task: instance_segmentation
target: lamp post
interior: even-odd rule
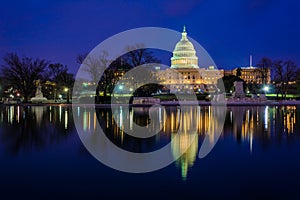
[[[267,86],[264,86],[263,91],[264,89],[265,95],[269,90],[269,86],[265,85]]]

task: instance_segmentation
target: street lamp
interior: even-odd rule
[[[266,92],[270,91],[269,90],[269,86],[264,86],[263,90]]]

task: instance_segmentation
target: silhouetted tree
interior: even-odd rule
[[[105,51],[103,51],[97,56],[86,54],[82,54],[78,56],[77,57],[77,63],[78,63],[85,66],[82,69],[90,75],[91,80],[93,84],[97,84],[96,89],[96,101],[98,101],[99,97],[100,86],[99,84],[100,78],[101,80],[104,75],[105,79],[105,80],[111,78],[111,74],[102,74],[102,73],[108,66],[110,62],[108,58],[108,53]],[[105,83],[109,83],[106,80],[104,85],[103,83],[102,86],[108,87],[109,86]],[[106,96],[107,87],[104,90],[104,96]]]
[[[293,61],[289,60],[287,61],[285,61],[284,64],[285,73],[284,75],[285,79],[285,83],[283,89],[284,100],[285,98],[286,100],[286,96],[290,87],[290,83],[296,80],[297,67],[295,63]]]
[[[108,54],[106,51],[102,51],[99,55],[95,56],[96,55],[84,54],[78,55],[76,61],[77,59],[77,63],[84,65],[82,69],[89,74],[92,82],[96,84],[100,79],[102,74],[100,73],[103,71],[107,68],[110,61],[108,59]]]
[[[279,94],[282,94],[284,81],[284,72],[283,61],[279,60],[278,60],[273,63],[273,72],[274,74],[273,81],[274,86],[275,88],[277,101],[279,98]]]
[[[260,77],[262,82],[262,84],[266,84],[268,81],[268,73],[270,69],[271,69],[273,64],[271,59],[266,57],[263,57],[257,65],[258,68],[260,73]]]
[[[297,75],[297,71],[298,69],[296,65],[292,60],[284,61],[278,60],[273,63],[274,76],[273,80],[276,91],[277,96],[277,100],[279,98],[278,96],[280,92],[281,94],[283,99],[286,99],[286,96],[290,87],[290,83],[294,81],[296,81]]]
[[[157,63],[161,63],[161,61],[154,56],[152,51],[149,49],[145,48],[143,44],[139,44],[132,46],[128,46],[126,49],[127,53],[123,56],[122,57],[125,63],[132,67],[131,68],[139,66],[144,64]]]
[[[56,98],[56,93],[60,91],[61,92],[66,92],[67,96],[67,102],[69,102],[69,96],[71,92],[74,82],[74,75],[70,73],[68,73],[68,69],[66,65],[63,65],[59,63],[49,64],[48,75],[49,79],[53,82],[55,83],[55,89],[54,87],[55,93],[54,98]]]
[[[29,98],[33,95],[36,89],[35,84],[34,86],[34,81],[40,79],[44,79],[45,73],[44,75],[45,70],[49,63],[49,62],[43,59],[38,58],[34,59],[27,57],[20,58],[16,53],[8,53],[3,59],[4,63],[1,70],[3,76],[7,83],[17,89],[24,98],[24,102],[28,102]]]
[[[240,78],[242,74],[242,69],[240,67],[237,69],[236,76],[236,77]]]
[[[230,91],[233,91],[234,83],[236,80],[236,76],[232,75],[228,76],[225,76],[219,79],[218,78],[217,87],[219,88],[223,88],[222,85],[223,83],[224,85],[224,87],[225,91],[220,91],[223,92],[230,93]]]
[[[296,85],[298,94],[300,94],[300,69],[298,69],[296,73]]]
[[[89,74],[92,81],[97,84],[96,91],[96,103],[99,98],[100,91],[102,91],[105,98],[109,92],[111,95],[117,82],[121,77],[120,72],[124,72],[123,74],[133,68],[140,65],[161,62],[155,58],[152,52],[148,49],[144,48],[144,46],[140,44],[133,46],[129,46],[125,48],[126,53],[113,61],[109,61],[107,52],[102,52],[98,57],[92,56],[88,56],[87,54],[79,55],[77,58],[77,63],[85,65],[83,69],[85,71]],[[100,73],[103,72],[103,74]]]

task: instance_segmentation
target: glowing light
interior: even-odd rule
[[[264,86],[263,90],[266,92],[270,91],[269,90],[269,87],[268,86]]]

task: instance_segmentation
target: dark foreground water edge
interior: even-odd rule
[[[186,121],[185,124],[194,124],[198,127],[196,133],[190,133],[188,126],[184,127],[188,134],[182,136],[176,145],[172,146],[172,151],[180,151],[181,145],[189,138],[189,134],[198,134],[198,139],[181,158],[167,167],[158,171],[144,174],[133,174],[120,172],[107,167],[99,162],[85,149],[80,140],[74,125],[72,108],[68,106],[0,106],[0,185],[1,191],[0,196],[14,198],[54,199],[61,198],[131,198],[136,199],[147,198],[158,199],[162,197],[186,198],[190,197],[201,198],[227,197],[234,198],[292,198],[298,195],[300,172],[300,145],[299,132],[300,107],[294,106],[236,106],[227,108],[224,130],[214,149],[204,159],[199,159],[197,155],[207,129],[208,124],[213,122],[209,106],[191,106],[183,112],[176,106],[169,106],[159,115],[167,121],[163,124],[157,124],[162,130],[157,136],[144,140],[138,140],[127,135],[122,129],[117,127],[115,121],[121,120],[125,123],[135,123],[146,126],[149,122],[148,107],[134,107],[129,113],[122,113],[120,108],[115,120],[110,109],[100,108],[81,107],[76,114],[81,118],[82,128],[88,134],[96,134],[95,121],[100,120],[108,138],[121,148],[135,152],[148,152],[160,148],[169,142],[177,131],[179,118],[184,121],[186,115],[195,115],[192,122]]]

